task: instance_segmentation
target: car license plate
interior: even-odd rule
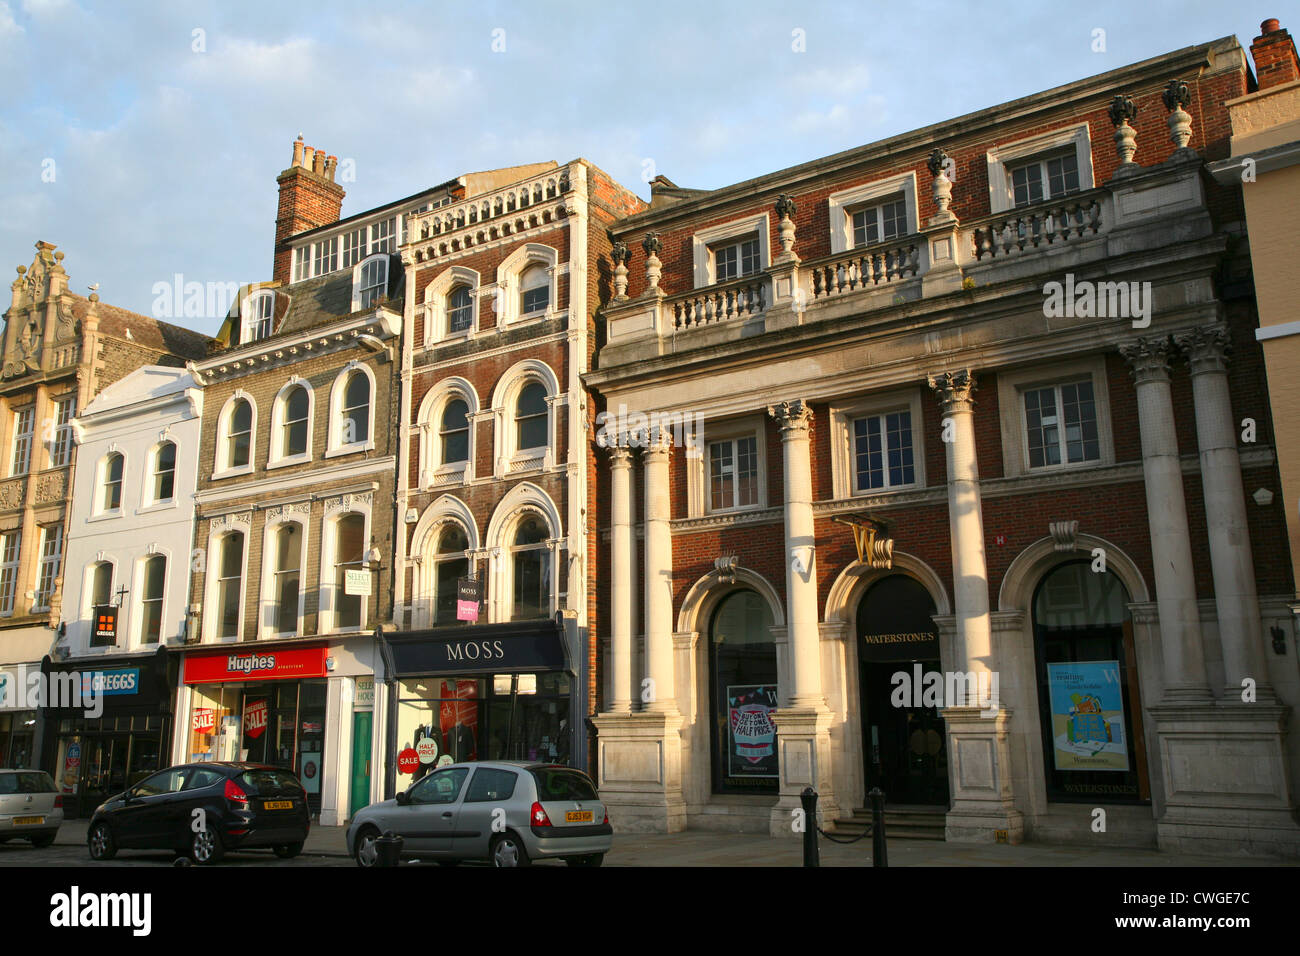
[[[264,809],[269,810],[284,810],[293,808],[293,801],[266,801],[264,804]]]
[[[593,822],[593,811],[589,810],[583,810],[579,811],[566,811],[565,818],[566,823],[589,823]]]
[[[26,817],[18,817],[14,818],[13,823],[16,825],[40,825],[44,823],[44,816],[28,816]]]

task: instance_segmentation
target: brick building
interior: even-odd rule
[[[650,208],[613,226],[615,292],[594,370],[586,374],[610,454],[598,480],[600,660],[599,783],[617,826],[628,829],[720,828],[790,833],[804,786],[817,787],[825,820],[850,828],[878,785],[906,823],[957,840],[1098,840],[1123,845],[1300,853],[1295,806],[1300,743],[1283,728],[1299,697],[1290,565],[1274,560],[1287,544],[1279,487],[1252,287],[1243,281],[1241,190],[1208,179],[1204,163],[1229,156],[1229,102],[1255,87],[1244,52],[1231,37],[1182,50],[722,189],[691,191],[657,179]]]
[[[118,697],[116,712],[94,721],[62,727],[60,714],[48,711],[41,720],[25,692],[32,671],[75,671],[63,625],[78,618],[75,609],[63,609],[63,558],[77,453],[72,424],[76,414],[105,389],[145,364],[177,366],[205,352],[207,337],[101,302],[93,290],[87,298],[70,291],[63,253],[47,242],[38,242],[31,267],[19,266],[5,322],[0,390],[0,447],[4,448],[3,477],[0,481],[0,680],[9,690],[0,696],[0,765],[50,769],[69,794],[105,783],[113,773],[123,774],[133,758],[138,767],[156,767],[160,742],[169,731],[166,693]],[[81,761],[55,767],[54,737],[65,730],[81,748]],[[136,722],[146,732],[136,754],[128,742]]]
[[[408,291],[402,361],[403,453],[399,462],[396,599],[401,630],[392,638],[401,695],[397,739],[404,750],[430,738],[450,758],[552,759],[587,766],[587,716],[592,713],[595,594],[592,562],[595,459],[589,431],[592,417],[580,378],[595,351],[595,312],[609,297],[608,228],[621,217],[645,209],[645,203],[584,159],[526,169],[507,183],[413,218],[402,253]]]

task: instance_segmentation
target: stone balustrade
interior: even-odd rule
[[[1066,243],[1099,233],[1103,229],[1102,202],[1103,190],[1093,190],[997,214],[968,225],[973,244],[973,255],[977,260],[1019,255],[1049,247],[1055,243]]]
[[[805,267],[810,275],[810,295],[814,299],[867,289],[898,281],[906,277],[918,275],[920,268],[919,246],[915,239],[904,239],[874,246],[855,249],[839,254],[829,261],[806,263]]]
[[[753,316],[762,312],[770,302],[769,281],[766,275],[755,275],[669,297],[664,302],[672,318],[672,327],[679,331]]]

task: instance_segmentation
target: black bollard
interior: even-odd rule
[[[811,787],[806,787],[801,793],[800,798],[804,816],[803,851],[804,867],[819,867],[819,859],[817,839],[817,819],[816,810],[818,799],[818,793]]]
[[[376,867],[395,867],[399,865],[400,857],[404,841],[403,837],[390,830],[385,832],[383,836],[375,840],[375,847],[377,855]]]
[[[874,787],[869,793],[872,807],[873,867],[888,867],[884,815],[884,805],[885,795],[878,787]]]

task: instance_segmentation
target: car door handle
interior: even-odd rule
[[[450,811],[447,811],[442,814],[442,817],[448,819],[452,818],[454,814]]]

